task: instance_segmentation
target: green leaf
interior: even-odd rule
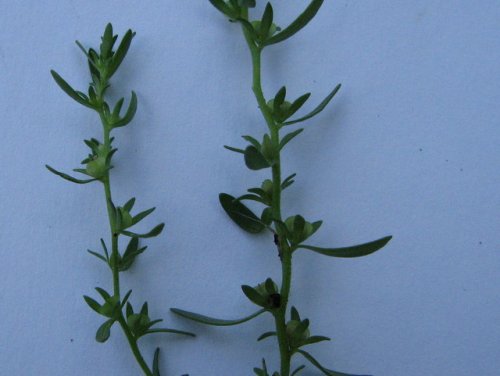
[[[265,226],[255,214],[243,204],[240,202],[235,200],[235,198],[229,194],[221,193],[219,196],[219,200],[223,208],[230,218],[240,227],[247,232],[256,234],[261,232],[264,230]]]
[[[96,257],[100,259],[106,263],[109,261],[105,258],[105,257],[98,253],[90,250],[87,250],[87,252]]]
[[[265,41],[269,35],[269,31],[273,22],[273,10],[272,5],[268,2],[266,6],[261,20],[260,29],[260,37],[261,41]]]
[[[252,137],[248,135],[245,135],[241,137],[254,146],[254,147],[259,150],[261,147],[261,143],[260,145],[259,141]]]
[[[260,341],[264,339],[268,338],[272,336],[276,336],[278,334],[274,331],[269,331],[264,333],[258,337],[257,341]]]
[[[327,369],[320,364],[314,357],[307,352],[299,349],[297,352],[304,356],[309,362],[325,374],[325,375],[330,376],[370,376],[368,375],[355,375],[338,372],[331,370]]]
[[[328,256],[346,258],[359,257],[371,254],[384,247],[392,238],[392,236],[387,236],[380,239],[371,242],[353,246],[349,247],[337,248],[323,248],[299,244],[298,248],[308,249],[309,250]]]
[[[305,365],[302,365],[300,366],[294,370],[291,374],[291,376],[295,376],[296,375],[302,370],[305,368]]]
[[[297,321],[301,322],[300,316],[297,310],[293,305],[291,308],[291,319]]]
[[[238,16],[237,15],[223,0],[209,0],[211,4],[221,12],[230,18],[234,18]]]
[[[302,132],[305,129],[301,128],[288,134],[284,136],[282,140],[280,142],[280,150],[289,142],[296,136]]]
[[[111,53],[115,38],[113,36],[113,28],[111,23],[108,23],[105,28],[104,34],[101,38],[102,41],[100,47],[100,53],[101,57],[106,58],[108,58]]]
[[[150,214],[155,210],[155,207],[149,209],[139,213],[132,218],[132,225],[134,225],[139,222]]]
[[[132,292],[132,290],[129,290],[124,297],[121,303],[121,308],[123,308],[127,302]]]
[[[248,168],[252,170],[258,170],[270,167],[271,165],[265,158],[259,150],[252,146],[248,146],[244,152],[244,157],[245,163]]]
[[[310,97],[311,93],[306,93],[297,99],[291,104],[287,115],[290,117],[298,111],[304,104],[308,99]]]
[[[253,25],[247,20],[243,18],[237,18],[236,21],[240,22],[244,30],[253,42],[259,40],[259,36]]]
[[[272,37],[266,40],[264,44],[265,46],[270,45],[281,42],[289,38],[306,26],[316,14],[320,8],[323,3],[323,0],[312,0],[308,7],[291,24],[280,32]]]
[[[242,285],[241,287],[243,292],[250,301],[259,306],[264,307],[266,306],[266,298],[263,296],[252,287],[247,285]]]
[[[94,108],[89,102],[88,99],[83,93],[75,91],[58,73],[51,69],[51,73],[54,79],[60,88],[69,96],[77,102],[89,108],[95,109]]]
[[[48,170],[56,175],[57,175],[64,179],[74,183],[81,184],[86,184],[97,180],[99,180],[94,178],[92,179],[83,179],[85,180],[75,178],[71,176],[61,172],[54,169],[48,165],[44,165]]]
[[[127,231],[121,231],[121,234],[131,237],[144,238],[156,237],[157,236],[161,233],[164,227],[164,223],[161,223],[153,228],[152,230],[147,233],[142,234],[138,234],[133,232]]]
[[[133,197],[124,204],[123,208],[126,212],[130,212],[132,209],[135,203],[135,197]]]
[[[83,297],[85,301],[89,306],[92,309],[98,313],[101,314],[100,309],[101,311],[101,305],[96,301],[88,296],[83,296]]]
[[[283,190],[290,186],[294,181],[293,179],[296,175],[296,173],[289,175],[284,181],[283,181],[281,185],[281,189]]]
[[[328,341],[332,340],[328,337],[324,336],[311,336],[306,339],[302,341],[301,346],[303,346],[320,342],[324,341]]]
[[[109,319],[99,327],[96,333],[96,337],[95,338],[97,342],[103,343],[107,341],[109,339],[110,335],[110,330],[115,321],[114,319]]]
[[[131,99],[126,113],[123,118],[119,119],[119,120],[112,123],[112,128],[122,127],[130,123],[135,115],[137,108],[137,98],[136,94],[133,90],[132,92]]]
[[[230,320],[214,318],[183,310],[175,308],[169,309],[174,313],[180,316],[188,319],[194,321],[207,325],[216,326],[229,326],[238,325],[248,321],[267,311],[264,308],[246,317],[239,319]]]
[[[132,40],[136,33],[129,29],[125,34],[116,51],[113,56],[110,64],[108,68],[108,77],[110,78],[116,71],[122,62],[124,58],[127,53],[130,46]]]
[[[162,328],[156,328],[154,329],[150,329],[146,331],[146,334],[163,333],[169,333],[183,335],[194,337],[196,337],[196,335],[190,332],[172,329]]]
[[[286,95],[286,87],[284,86],[280,88],[280,89],[277,93],[274,98],[273,104],[273,108],[274,112],[278,112],[281,106],[284,102]]]
[[[245,150],[229,146],[226,145],[222,146],[228,150],[238,153],[244,154],[245,152]]]
[[[155,351],[153,361],[153,365],[152,370],[153,376],[160,376],[159,367],[159,356],[160,348],[157,348]]]
[[[311,118],[318,114],[326,107],[333,97],[334,97],[341,87],[341,84],[338,84],[326,98],[312,111],[308,114],[300,118],[294,120],[288,121],[283,123],[283,125],[291,125],[297,123],[302,122]]]

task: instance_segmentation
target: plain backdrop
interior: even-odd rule
[[[109,237],[103,192],[99,184],[79,186],[64,181],[45,170],[44,163],[68,172],[77,167],[88,151],[82,139],[103,136],[97,115],[68,98],[54,83],[48,71],[53,68],[75,87],[85,92],[89,79],[85,58],[73,41],[96,47],[107,22],[111,21],[120,36],[130,27],[137,32],[128,55],[112,82],[110,96],[114,100],[135,90],[140,103],[133,124],[115,131],[117,151],[112,172],[113,195],[119,205],[135,195],[140,211],[155,205],[158,210],[137,228],[142,231],[164,220],[166,229],[160,237],[143,242],[150,247],[122,279],[123,290],[133,289],[131,301],[137,306],[148,300],[152,318],[165,318],[165,326],[197,332],[197,340],[170,335],[151,336],[140,343],[150,365],[155,347],[161,346],[161,375],[220,376],[249,376],[264,356],[272,370],[278,369],[278,350],[273,339],[255,342],[260,333],[274,329],[269,314],[237,327],[207,328],[173,316],[168,308],[178,307],[224,318],[239,318],[256,310],[239,289],[242,284],[256,285],[268,277],[280,280],[280,267],[271,236],[249,236],[232,223],[218,205],[218,192],[242,195],[247,188],[257,186],[270,172],[246,170],[241,157],[222,148],[223,144],[244,147],[243,134],[261,138],[265,128],[252,94],[250,57],[238,26],[229,22],[206,1],[0,1],[0,104],[2,144],[0,148],[0,375],[136,375],[140,373],[118,326],[105,345],[94,342],[95,331],[104,320],[87,307],[81,295],[96,296],[95,285],[111,290],[111,275],[104,265],[85,251],[99,248],[99,237]],[[311,333],[331,337],[333,341],[311,346],[309,351],[326,366],[346,372],[382,376],[498,376],[500,372],[500,2],[496,0],[463,1],[326,1],[315,19],[294,38],[264,51],[263,86],[269,98],[285,83],[292,99],[309,91],[313,93],[303,111],[314,108],[339,81],[344,86],[329,107],[305,126],[306,130],[283,151],[283,174],[297,173],[296,183],[283,194],[284,215],[300,214],[311,220],[324,219],[323,227],[310,242],[319,246],[348,246],[392,234],[394,238],[381,252],[361,259],[333,259],[301,250],[294,259],[292,303],[311,321]],[[276,23],[284,27],[300,13],[308,1],[274,1]],[[309,365],[301,375],[312,376],[321,374]],[[254,15],[260,16],[265,3],[260,0]]]

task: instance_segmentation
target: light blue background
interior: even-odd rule
[[[248,376],[264,355],[273,370],[277,368],[277,349],[272,340],[256,343],[257,335],[272,328],[271,317],[261,317],[242,326],[218,329],[187,323],[167,311],[174,306],[222,317],[240,317],[255,310],[240,291],[240,284],[257,284],[269,276],[279,281],[279,263],[269,236],[253,237],[239,231],[220,209],[217,198],[219,191],[237,195],[260,182],[266,174],[246,171],[240,157],[221,148],[223,144],[242,146],[241,134],[260,136],[265,129],[250,90],[250,57],[237,26],[226,21],[205,1],[0,1],[0,104],[2,140],[0,151],[0,277],[0,375],[136,375],[140,373],[117,326],[107,344],[97,344],[93,337],[102,320],[83,303],[82,294],[94,295],[93,286],[111,287],[110,273],[84,250],[98,247],[98,238],[108,236],[102,188],[98,185],[74,186],[46,172],[44,163],[69,172],[88,153],[82,139],[101,136],[97,115],[71,101],[54,83],[48,71],[54,68],[75,87],[85,89],[88,81],[86,62],[73,41],[79,39],[84,45],[96,46],[105,24],[111,20],[120,36],[129,26],[138,32],[131,49],[113,84],[111,94],[116,97],[133,89],[139,94],[139,109],[133,124],[117,131],[113,192],[118,203],[136,195],[138,208],[158,207],[144,227],[166,221],[163,236],[146,242],[150,248],[123,279],[123,289],[133,288],[132,302],[137,305],[148,299],[153,317],[164,317],[167,326],[197,331],[197,340],[168,336],[143,339],[144,353],[150,363],[155,346],[162,346],[161,365],[164,375],[219,376]],[[284,151],[284,173],[298,172],[297,183],[284,194],[284,213],[325,220],[313,243],[322,246],[351,245],[391,234],[395,237],[383,251],[367,258],[348,260],[330,259],[304,251],[295,257],[292,303],[311,321],[312,333],[331,336],[333,341],[309,348],[324,364],[343,371],[384,376],[496,376],[500,374],[500,81],[500,2],[496,0],[464,1],[336,1],[327,1],[311,24],[294,38],[264,53],[264,89],[270,97],[285,83],[292,98],[312,90],[308,109],[318,102],[340,81],[344,86],[330,107],[307,125],[306,131]],[[285,25],[306,6],[306,1],[274,1],[277,23]],[[320,374],[308,366],[303,376]]]

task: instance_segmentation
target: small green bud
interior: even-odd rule
[[[133,222],[133,220],[131,214],[126,210],[122,207],[118,207],[119,212],[120,210],[121,218],[121,229],[123,230],[131,226]]]
[[[86,170],[87,174],[97,179],[102,179],[105,175],[107,171],[106,160],[104,157],[98,157],[86,163]]]

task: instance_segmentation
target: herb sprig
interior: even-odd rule
[[[249,20],[249,8],[255,7],[256,0],[210,0],[211,4],[232,21],[240,24],[251,55],[253,70],[253,92],[267,127],[268,132],[258,139],[248,135],[242,137],[249,144],[245,147],[224,146],[229,150],[243,155],[246,167],[251,170],[271,169],[271,177],[263,181],[260,186],[248,189],[246,193],[237,197],[224,193],[219,196],[222,207],[233,221],[246,232],[256,234],[266,231],[271,234],[281,263],[282,278],[280,287],[270,278],[255,286],[243,285],[242,290],[248,299],[259,307],[258,311],[244,318],[235,320],[221,320],[174,308],[173,312],[185,318],[209,325],[224,326],[241,324],[267,312],[274,316],[275,330],[266,332],[259,336],[259,341],[272,337],[277,338],[280,356],[280,372],[272,372],[272,376],[295,376],[304,369],[304,364],[291,371],[292,356],[299,355],[324,374],[330,376],[348,375],[326,368],[308,352],[304,350],[305,346],[329,340],[326,336],[310,334],[308,319],[301,317],[297,309],[289,306],[292,271],[292,255],[299,250],[307,250],[331,257],[358,257],[370,254],[384,247],[391,240],[390,235],[371,242],[344,248],[326,248],[310,245],[306,242],[322,226],[322,221],[309,221],[299,214],[283,218],[281,199],[284,190],[293,184],[296,173],[282,179],[281,151],[305,129],[303,128],[290,131],[283,136],[279,133],[320,114],[337,93],[342,85],[335,86],[328,96],[309,112],[303,115],[295,116],[311,96],[308,92],[292,100],[287,100],[287,90],[285,85],[269,100],[264,97],[261,81],[261,58],[264,48],[287,40],[307,25],[318,12],[324,0],[312,0],[303,12],[285,28],[278,27],[274,22],[274,12],[271,3],[267,3],[261,19]],[[253,201],[265,206],[258,216],[245,205],[242,201]],[[256,376],[270,376],[264,358],[260,367],[253,368]]]
[[[106,93],[110,85],[110,80],[120,66],[128,51],[135,33],[129,29],[122,38],[117,48],[113,50],[119,36],[113,34],[113,25],[108,24],[101,39],[100,48],[96,50],[91,48],[87,49],[80,43],[76,42],[87,58],[91,79],[87,94],[73,89],[59,74],[52,70],[51,74],[58,85],[67,95],[80,104],[97,112],[102,123],[103,141],[92,138],[83,142],[90,148],[90,153],[81,163],[85,167],[73,169],[84,176],[84,178],[77,177],[58,171],[47,165],[48,170],[64,179],[77,184],[86,184],[99,181],[103,186],[109,221],[110,240],[108,244],[101,238],[102,252],[87,251],[105,264],[112,272],[113,290],[109,292],[100,287],[95,288],[103,303],[88,296],[83,297],[88,306],[106,319],[97,330],[95,339],[102,343],[108,340],[112,326],[117,323],[124,332],[133,354],[143,373],[148,376],[159,376],[159,347],[155,351],[151,368],[145,361],[138,345],[139,338],[156,333],[171,333],[194,336],[192,333],[173,329],[156,327],[163,320],[150,318],[147,301],[138,309],[134,309],[129,300],[131,289],[123,297],[120,290],[120,274],[130,269],[137,257],[148,248],[139,244],[139,239],[158,236],[164,228],[164,223],[159,224],[146,233],[138,233],[129,229],[153,212],[155,208],[148,209],[132,215],[136,199],[132,198],[119,207],[112,200],[110,173],[112,158],[117,150],[113,145],[111,133],[114,129],[128,125],[134,118],[137,108],[137,95],[132,91],[126,112],[122,110],[126,98],[121,98],[112,107],[106,100]],[[119,236],[129,237],[128,244],[123,252],[119,251]],[[111,250],[107,247],[111,243]]]

